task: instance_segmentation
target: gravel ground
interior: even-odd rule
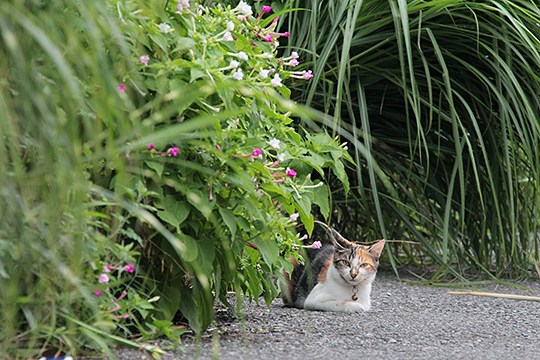
[[[270,307],[246,302],[243,318],[233,320],[220,319],[200,340],[189,338],[184,340],[184,348],[164,356],[164,359],[221,359],[225,360],[258,359],[356,359],[360,358],[411,359],[540,359],[540,302],[522,301],[464,295],[448,295],[449,288],[425,286],[414,286],[398,281],[394,275],[389,273],[379,273],[373,288],[371,311],[357,314],[311,312],[283,307],[281,300],[274,301]],[[540,296],[540,282],[526,282],[528,290],[500,285],[489,285],[467,290],[477,290],[493,292]],[[140,353],[124,350],[118,353],[121,359],[147,358]]]

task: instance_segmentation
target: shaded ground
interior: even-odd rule
[[[184,348],[168,355],[163,359],[297,359],[357,359],[361,358],[406,359],[509,359],[540,359],[540,302],[522,301],[471,296],[448,295],[449,288],[414,286],[399,282],[392,273],[379,273],[372,293],[372,310],[366,313],[354,314],[311,312],[283,307],[281,300],[277,300],[269,307],[246,302],[244,319],[230,320],[219,320],[209,333],[200,340],[186,339]],[[489,285],[476,290],[506,293],[540,296],[540,282],[523,283],[531,290],[497,285]],[[141,354],[126,350],[119,353],[121,359],[145,358]]]

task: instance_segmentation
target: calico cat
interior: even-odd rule
[[[337,231],[330,229],[332,233],[331,237],[333,244],[327,244],[319,249],[307,249],[307,257],[309,261],[305,266],[292,262],[295,268],[291,276],[284,272],[284,280],[281,284],[282,298],[286,306],[301,308],[308,310],[350,312],[369,311],[371,304],[370,299],[371,289],[378,267],[378,260],[385,244],[384,239],[368,247],[351,242],[340,235]]]

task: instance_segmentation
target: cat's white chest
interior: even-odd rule
[[[346,283],[339,275],[335,269],[331,268],[328,273],[326,281],[318,284],[313,288],[305,300],[304,304],[304,308],[308,310],[333,311],[346,312],[355,312],[366,311],[370,309],[370,301],[371,285],[373,278],[368,279],[360,284],[355,286]]]

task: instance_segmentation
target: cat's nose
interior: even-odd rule
[[[351,279],[355,279],[357,277],[358,273],[353,271],[350,272]]]

